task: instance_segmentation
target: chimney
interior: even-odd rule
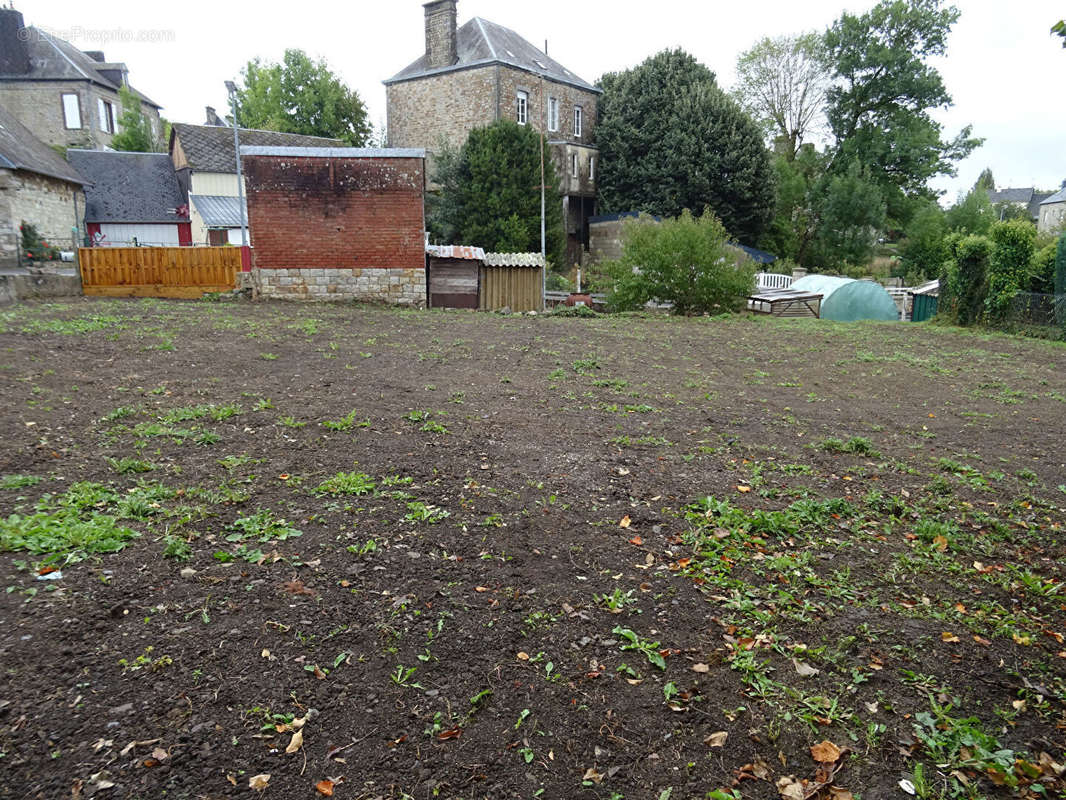
[[[0,74],[19,75],[29,74],[31,67],[26,41],[27,34],[31,33],[25,26],[22,14],[13,8],[3,7],[0,11]]]
[[[83,51],[85,55],[91,59],[96,62],[102,63],[106,62],[105,56],[103,51]]]
[[[215,108],[210,106],[206,106],[206,119],[204,124],[207,126],[223,127],[227,124],[218,116]]]
[[[430,69],[452,66],[457,62],[457,0],[436,0],[425,4],[426,67]]]

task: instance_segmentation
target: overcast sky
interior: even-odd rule
[[[30,23],[45,27],[83,49],[103,49],[108,59],[127,62],[131,84],[165,107],[163,114],[172,121],[203,123],[205,104],[222,110],[227,101],[222,81],[238,77],[241,66],[256,55],[278,61],[287,46],[321,57],[362,97],[376,126],[385,120],[385,92],[381,82],[417,58],[424,51],[423,0],[350,0],[346,2],[207,2],[188,0],[177,5],[129,0],[87,3],[82,0],[15,1]],[[963,15],[950,36],[948,56],[938,64],[956,104],[937,115],[952,135],[968,123],[987,143],[959,167],[959,177],[939,179],[935,185],[950,197],[971,186],[984,166],[992,167],[998,185],[1057,188],[1066,177],[1066,103],[1061,102],[1066,78],[1066,52],[1048,30],[1066,11],[1060,0],[956,0]],[[872,0],[742,0],[738,2],[695,0],[613,0],[609,2],[562,0],[459,0],[459,24],[477,15],[513,29],[541,48],[547,38],[550,55],[587,80],[634,65],[664,48],[682,47],[715,71],[724,88],[732,86],[736,56],[761,37],[825,28],[845,9],[860,13],[873,5]]]

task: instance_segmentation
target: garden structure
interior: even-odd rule
[[[895,302],[882,286],[872,281],[816,274],[808,275],[793,282],[791,286],[792,291],[822,294],[820,317],[824,319],[839,321],[873,320],[898,321],[900,317]]]

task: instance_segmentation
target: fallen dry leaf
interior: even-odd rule
[[[629,528],[631,524],[631,518],[629,515],[625,515],[619,522],[619,527],[624,528]]]
[[[643,540],[641,536],[635,535],[628,541],[632,544],[638,546],[643,545]]]
[[[324,779],[315,784],[315,788],[322,796],[333,796],[334,782],[328,779]]]
[[[803,677],[810,677],[819,674],[820,670],[806,663],[793,658],[792,661],[796,672]]]
[[[476,586],[475,588],[475,592],[479,593],[483,593],[491,591],[492,590],[488,587],[482,586]]]
[[[779,778],[776,784],[777,789],[781,797],[787,800],[805,800],[805,792],[802,783],[790,775]]]
[[[826,739],[810,748],[812,757],[816,761],[820,763],[834,763],[841,757],[841,748]]]
[[[462,729],[457,726],[451,729],[446,730],[438,734],[437,738],[442,741],[461,737]]]
[[[583,775],[583,781],[590,781],[596,784],[601,784],[606,774],[597,771],[594,767],[589,767]]]
[[[249,788],[261,792],[265,790],[268,786],[271,776],[270,774],[259,774],[249,778]]]
[[[719,731],[709,735],[704,739],[704,743],[710,747],[714,748],[723,747],[728,738],[728,732],[724,731]]]
[[[853,800],[853,796],[850,791],[833,786],[829,790],[831,800]]]
[[[960,641],[959,637],[950,632],[944,631],[946,632],[942,632],[941,637],[942,641],[946,643],[955,643]]]
[[[303,743],[303,732],[302,729],[294,732],[289,744],[285,750],[285,754],[291,754],[299,750]]]
[[[702,663],[697,663],[690,666],[691,671],[699,673],[705,673],[709,672],[710,668],[708,664]]]
[[[748,493],[752,490],[750,486],[742,485],[737,485],[737,491],[741,493]]]
[[[523,651],[517,652],[516,659],[524,661],[528,661],[530,657],[529,654]]]

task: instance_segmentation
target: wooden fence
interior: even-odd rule
[[[479,310],[498,310],[507,307],[516,312],[525,311],[543,311],[542,298],[542,267],[513,267],[481,266],[480,271]]]
[[[205,293],[229,291],[236,287],[237,274],[242,268],[241,247],[95,247],[79,249],[78,255],[84,295],[184,298],[198,298]]]

